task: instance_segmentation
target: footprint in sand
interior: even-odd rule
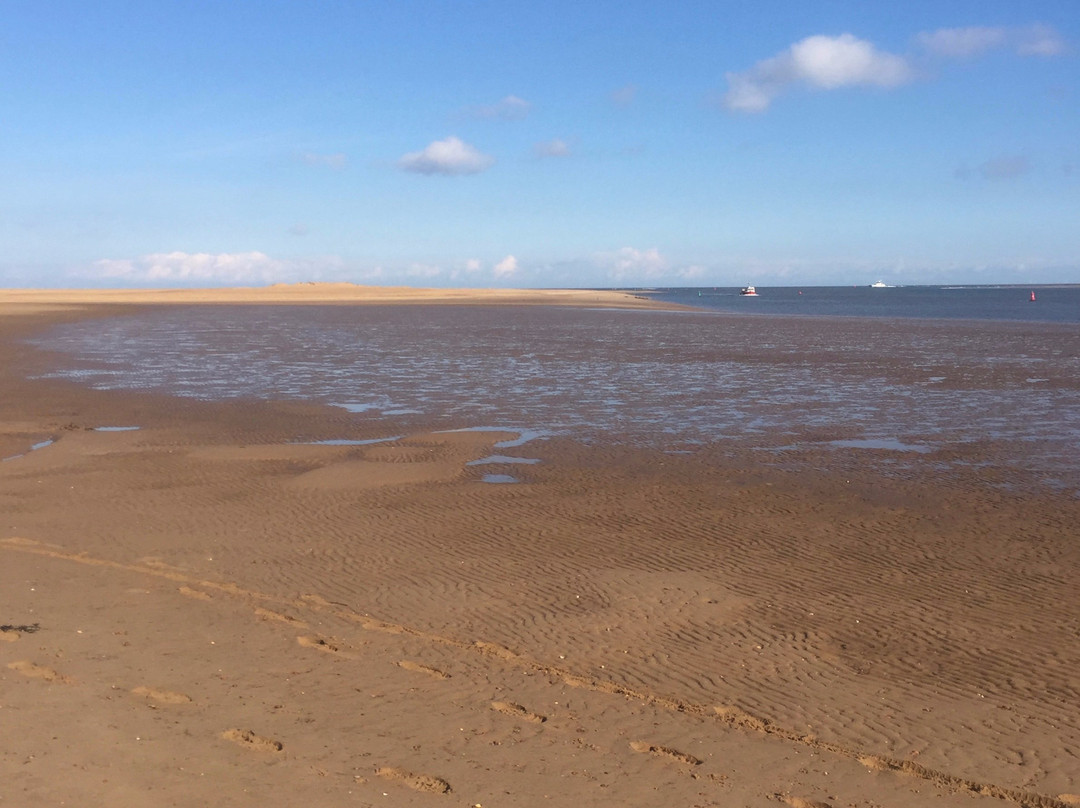
[[[307,594],[302,594],[299,599],[306,605],[318,608],[328,609],[332,608],[335,604],[319,595],[309,593]]]
[[[770,722],[766,719],[760,718],[732,705],[717,705],[712,708],[714,712],[720,719],[733,726],[763,732],[769,732]]]
[[[780,794],[776,794],[775,797],[792,808],[832,808],[831,804],[827,802],[808,800],[803,798]]]
[[[430,775],[416,774],[397,767],[381,767],[375,770],[376,775],[385,779],[398,782],[417,791],[432,793],[450,793],[452,789],[449,783],[444,779]]]
[[[191,703],[192,699],[188,696],[181,693],[142,686],[132,689],[132,694],[157,703],[174,705]]]
[[[276,754],[282,752],[283,744],[278,741],[260,736],[249,730],[231,729],[224,732],[221,737],[249,749],[256,751]]]
[[[48,667],[41,666],[27,660],[21,660],[13,662],[7,664],[8,668],[31,678],[40,679],[47,682],[57,682],[67,684],[71,683],[73,680]]]
[[[278,622],[294,626],[298,628],[306,628],[307,624],[303,621],[286,614],[280,613],[257,606],[254,610],[254,614],[261,619],[272,622]]]
[[[505,702],[497,701],[491,703],[491,707],[496,711],[506,715],[533,723],[543,723],[547,721],[547,717],[543,715],[529,711],[521,705],[511,702]]]
[[[156,570],[167,572],[180,573],[181,575],[184,571],[182,568],[172,565],[157,557],[147,556],[137,560],[136,564]]]
[[[679,762],[695,766],[703,764],[701,760],[691,755],[668,747],[652,744],[642,741],[635,741],[630,743],[630,747],[635,751],[641,753],[649,753]]]
[[[397,663],[399,667],[409,671],[423,673],[438,679],[450,679],[451,675],[439,669],[408,660],[402,660]]]
[[[484,641],[477,641],[473,644],[473,648],[486,656],[491,656],[509,662],[520,663],[523,659],[520,655],[508,648],[497,643]]]
[[[329,654],[343,658],[353,658],[355,655],[349,652],[345,644],[337,640],[316,636],[301,635],[297,637],[297,643],[303,647],[310,648]]]

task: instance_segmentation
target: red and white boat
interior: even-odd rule
[[[754,286],[748,286],[741,289],[740,294],[742,296],[759,296]]]

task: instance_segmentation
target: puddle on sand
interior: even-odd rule
[[[502,474],[487,474],[482,477],[481,481],[485,483],[501,484],[518,483],[519,480],[510,475]]]
[[[109,432],[119,432],[136,431],[142,428],[138,426],[100,426],[92,428],[94,431]]]
[[[773,447],[758,447],[759,450],[774,453],[797,451],[814,447],[827,446],[833,448],[846,448],[918,453],[923,454],[934,451],[933,447],[916,444],[908,444],[895,439],[847,439],[824,442],[813,442],[802,444],[790,444]]]
[[[394,402],[386,397],[377,401],[355,402],[342,402],[332,403],[332,405],[346,410],[351,413],[359,414],[371,412],[386,416],[422,414],[422,411]]]
[[[49,439],[32,444],[28,451],[24,453],[21,453],[6,457],[0,458],[0,462],[5,462],[23,457],[31,452],[44,448],[53,444],[55,440]]]
[[[492,455],[487,457],[466,462],[466,466],[471,466],[491,464],[526,464],[530,465],[539,463],[540,459],[518,457],[499,455]]]
[[[518,434],[517,438],[494,443],[494,448],[514,448],[536,439],[543,439],[556,434],[549,431],[524,429],[512,427],[488,426],[478,426],[451,430],[441,430],[440,432],[450,433],[457,432],[504,432]]]
[[[399,440],[405,436],[402,435],[368,439],[331,439],[315,441],[299,441],[294,443],[294,445],[313,445],[336,446],[358,446],[369,445]]]
[[[830,441],[829,445],[835,447],[908,452],[927,453],[932,451],[931,447],[915,444],[907,444],[895,439],[854,439],[850,440],[838,440]]]

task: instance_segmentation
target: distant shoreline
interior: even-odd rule
[[[529,305],[543,305],[632,309],[681,309],[686,307],[660,302],[629,291],[572,289],[447,289],[365,286],[348,283],[297,283],[266,286],[190,289],[0,289],[0,309],[15,304],[42,306],[117,304],[348,304]]]

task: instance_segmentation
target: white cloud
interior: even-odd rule
[[[495,278],[502,280],[507,279],[517,274],[519,268],[517,258],[512,255],[508,255],[493,267],[493,274]]]
[[[879,50],[870,42],[846,33],[835,37],[820,35],[805,38],[774,57],[759,62],[747,71],[727,73],[729,88],[723,103],[731,110],[747,112],[763,112],[775,98],[793,84],[802,84],[812,88],[828,90],[854,86],[895,87],[912,80],[913,72],[905,57]]]
[[[879,50],[873,43],[846,33],[838,36],[816,35],[801,40],[775,56],[762,60],[746,71],[726,73],[728,88],[721,101],[729,110],[754,113],[765,111],[775,99],[793,85],[802,85],[813,89],[828,90],[856,86],[898,87],[915,79],[912,57]],[[1033,24],[1025,27],[977,26],[938,29],[917,34],[914,39],[917,51],[938,59],[950,60],[971,59],[996,49],[1007,48],[1021,56],[1055,56],[1065,52],[1066,42],[1055,29],[1045,24]]]
[[[636,278],[647,279],[654,279],[663,275],[668,270],[668,262],[655,247],[645,250],[641,250],[631,247],[623,247],[611,253],[602,253],[597,256],[597,263],[605,268],[608,279],[617,281],[632,280]]]
[[[796,77],[816,87],[828,89],[857,85],[869,85],[893,87],[910,80],[911,70],[903,57],[877,50],[872,43],[857,38],[849,34],[843,34],[837,37],[819,36],[809,37],[793,45],[789,50]]]
[[[300,160],[309,166],[326,167],[336,170],[343,170],[346,166],[348,161],[345,153],[324,154],[320,154],[309,152],[305,152],[300,155]]]
[[[467,175],[482,172],[494,164],[495,158],[482,153],[453,135],[443,140],[434,141],[421,151],[408,153],[399,158],[398,165],[402,170],[428,175],[440,174],[445,175]]]
[[[559,138],[555,138],[551,140],[537,143],[533,146],[534,155],[540,158],[551,157],[562,157],[569,156],[571,152],[570,146],[563,140]]]
[[[470,116],[481,119],[511,121],[523,120],[530,112],[533,104],[515,95],[509,95],[494,104],[473,107],[468,110]]]
[[[919,33],[916,37],[917,43],[930,53],[941,57],[959,59],[973,57],[1005,44],[1007,37],[1007,29],[1000,27],[974,27],[940,29],[933,31]]]
[[[190,253],[178,252],[149,254],[136,259],[103,259],[93,263],[94,274],[101,278],[120,279],[137,282],[190,284],[194,282],[211,284],[266,283],[281,281],[289,274],[289,266],[258,251],[243,253]]]
[[[308,227],[302,223],[296,223],[288,228],[288,234],[295,236],[304,236],[308,235],[309,231]]]

